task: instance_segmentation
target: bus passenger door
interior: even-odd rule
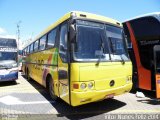
[[[160,98],[160,45],[155,45],[154,48],[154,59],[155,67],[155,71],[156,85],[156,98]]]
[[[67,45],[68,37],[67,33],[68,35],[68,29],[67,24],[62,24],[60,29],[59,40],[59,50],[58,65],[58,71],[59,87],[59,94],[60,98],[64,100],[65,102],[70,103],[69,100],[69,79],[68,64],[68,52],[67,52],[68,50]]]

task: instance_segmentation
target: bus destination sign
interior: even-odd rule
[[[12,48],[0,47],[0,52],[17,52],[17,48]]]

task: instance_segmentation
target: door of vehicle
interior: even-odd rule
[[[155,45],[154,48],[154,61],[155,67],[155,71],[156,83],[155,81],[156,85],[156,97],[159,98],[160,98],[160,45]]]
[[[68,56],[69,58],[67,43],[68,45],[68,28],[67,23],[63,23],[60,28],[59,37],[59,50],[58,65],[58,71],[59,87],[59,94],[60,98],[64,100],[65,102],[70,103],[69,100],[69,73],[68,69],[69,71],[68,62]]]

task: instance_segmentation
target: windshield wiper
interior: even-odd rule
[[[100,46],[102,53],[100,52],[98,60],[96,64],[97,67],[101,61],[101,59],[103,55],[105,50],[104,45],[103,39],[101,34],[101,38],[100,36],[101,40],[100,38],[101,42]]]
[[[96,61],[96,66],[99,66],[100,61],[101,63],[101,59],[103,55],[104,54],[100,55],[99,56],[97,63]]]
[[[121,54],[120,56],[122,64],[125,64],[125,60],[123,58]]]
[[[111,37],[108,37],[110,44],[112,54],[114,55],[115,51],[113,47],[113,43]]]

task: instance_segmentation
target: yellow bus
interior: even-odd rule
[[[56,22],[50,26],[39,35],[34,41],[24,48],[23,53],[25,57],[25,61],[23,61],[23,70],[29,80],[31,78],[36,81],[40,84],[48,89],[51,96],[55,101],[58,97],[60,98],[72,106],[76,106],[97,101],[109,98],[113,98],[114,96],[129,92],[132,86],[132,64],[128,56],[126,45],[126,41],[123,33],[122,24],[115,20],[102,16],[89,13],[81,12],[77,11],[73,11],[66,14]]]

